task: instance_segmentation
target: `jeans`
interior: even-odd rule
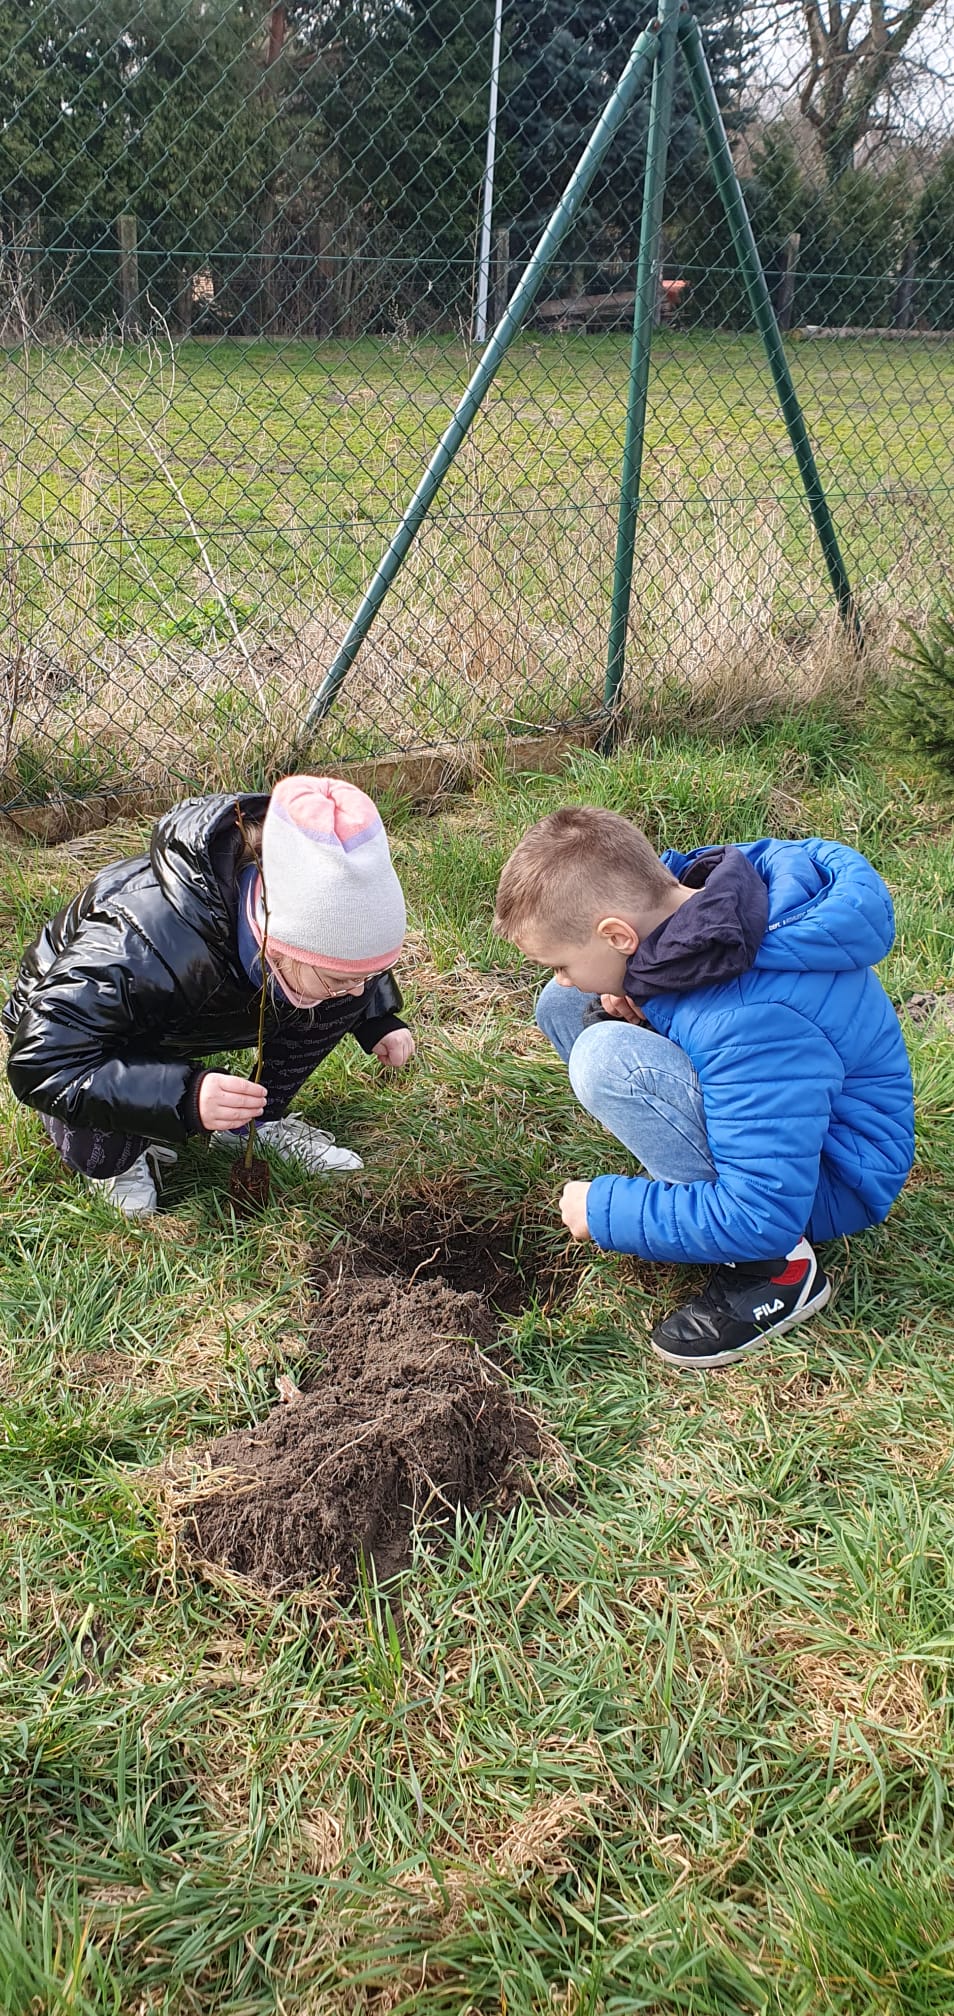
[[[646,1027],[613,1019],[582,1027],[582,1017],[594,998],[551,980],[543,989],[536,1005],[536,1022],[567,1065],[571,1086],[580,1104],[637,1158],[651,1177],[679,1184],[717,1178],[709,1150],[703,1100],[698,1078],[686,1054],[677,1045]]]

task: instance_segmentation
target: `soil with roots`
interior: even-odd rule
[[[314,1341],[321,1367],[309,1389],[292,1393],[260,1426],[230,1433],[210,1446],[208,1489],[192,1499],[185,1517],[185,1537],[192,1551],[275,1592],[331,1580],[342,1594],[355,1588],[363,1555],[382,1581],[408,1566],[414,1527],[448,1525],[459,1508],[474,1512],[492,1502],[505,1503],[519,1493],[523,1461],[540,1452],[537,1429],[485,1352],[493,1341],[494,1321],[480,1295],[456,1290],[439,1278],[420,1282],[361,1272],[339,1277],[323,1291]],[[222,1471],[222,1489],[215,1489],[215,1472]]]

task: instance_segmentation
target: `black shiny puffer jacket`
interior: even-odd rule
[[[238,958],[237,915],[240,877],[248,858],[236,815],[237,804],[247,825],[264,817],[267,796],[224,794],[180,803],[154,825],[149,854],[105,868],[74,901],[45,926],[26,954],[0,1020],[11,1042],[6,1068],[16,1098],[71,1125],[176,1142],[200,1129],[194,1096],[205,1056],[257,1042],[260,994]],[[335,1027],[349,1030],[367,1052],[400,1022],[401,995],[390,974],[369,984],[363,996],[334,1002]],[[303,1011],[269,996],[265,1032],[323,1011]]]

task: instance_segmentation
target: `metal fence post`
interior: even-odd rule
[[[858,646],[862,641],[860,621],[784,348],[732,156],[696,19],[686,11],[679,20],[679,39],[685,55],[695,112],[705,139],[713,174],[733,239],[753,316],[759,329],[808,502],[842,620]]]
[[[637,96],[656,54],[659,30],[655,21],[638,36],[626,65],[555,210],[533,252],[505,312],[491,336],[454,415],[448,425],[374,575],[335,658],[304,718],[303,735],[327,714],[402,563],[508,349],[535,298],[546,271],[576,215],[604,157]]]
[[[777,320],[780,331],[786,332],[790,329],[794,306],[798,261],[801,240],[799,232],[792,232],[787,239],[783,251],[782,271],[778,293]]]
[[[898,277],[892,313],[892,326],[897,329],[909,329],[912,322],[918,248],[916,238],[911,238],[905,248]]]
[[[41,317],[40,291],[37,282],[37,248],[40,243],[41,218],[39,213],[24,206],[18,227],[14,227],[11,248],[12,290],[12,308],[11,327],[18,332],[17,340],[24,344],[36,336]]]
[[[480,237],[474,334],[475,343],[482,344],[486,341],[491,284],[491,251],[493,200],[496,154],[503,0],[495,1],[485,168],[482,184]]]
[[[653,330],[656,322],[661,263],[662,221],[673,92],[679,0],[661,0],[659,45],[654,69],[646,157],[622,473],[604,697],[607,708],[615,706],[623,677],[640,487]]]
[[[505,312],[509,295],[510,249],[510,233],[507,225],[497,229],[494,234],[493,314],[495,323],[499,321]]]
[[[120,310],[122,333],[127,336],[135,333],[138,326],[139,276],[137,219],[135,215],[126,213],[118,217],[116,225],[119,252],[119,278]]]

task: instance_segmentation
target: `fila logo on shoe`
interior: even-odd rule
[[[770,1303],[757,1306],[754,1312],[755,1320],[773,1316],[785,1307],[783,1298],[777,1298]]]

